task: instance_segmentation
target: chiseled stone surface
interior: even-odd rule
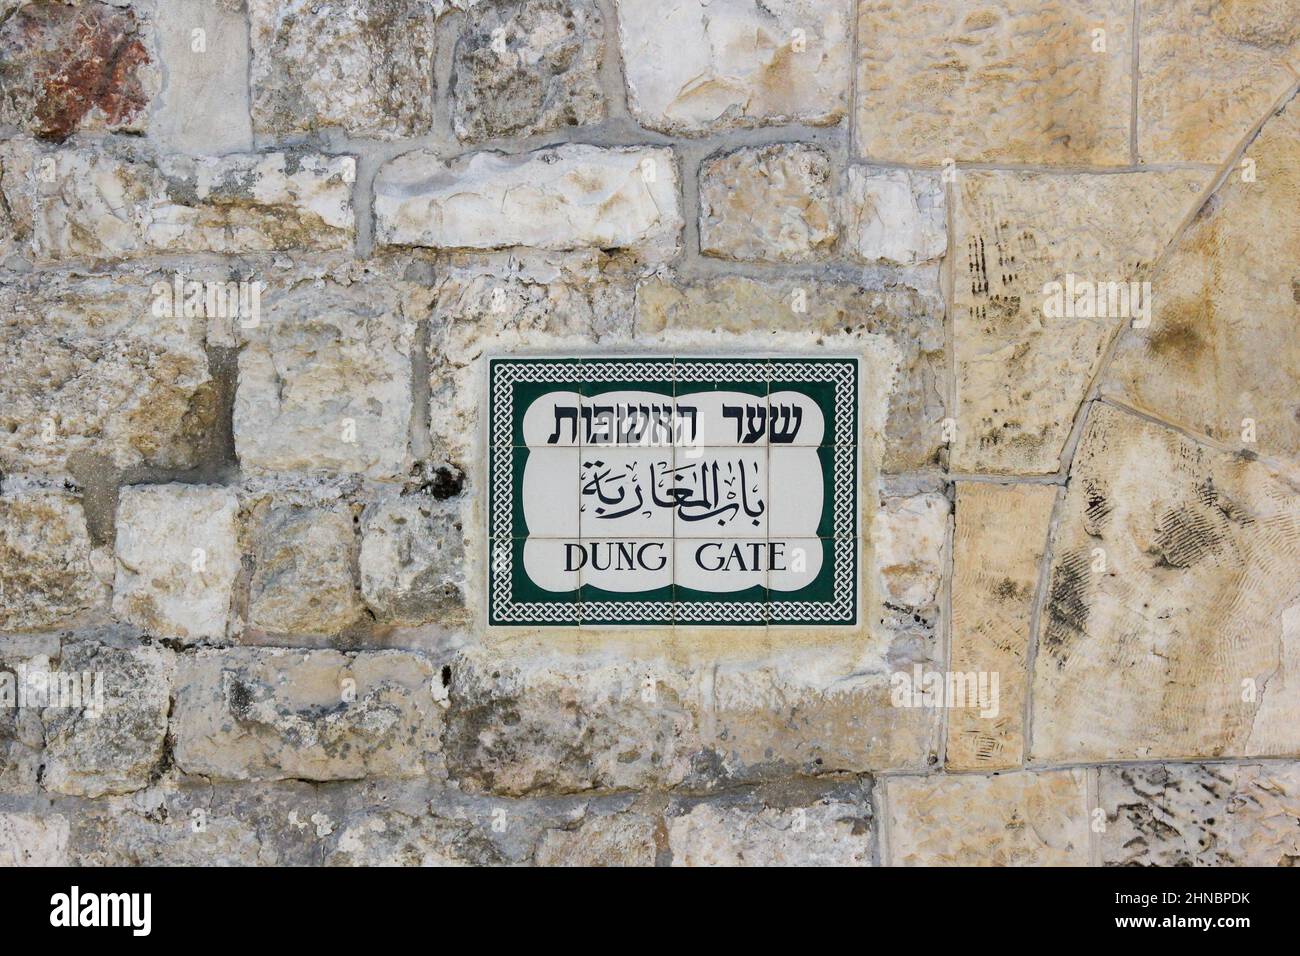
[[[121,489],[116,516],[116,573],[114,583],[113,612],[156,637],[177,639],[187,642],[224,639],[229,619],[232,591],[241,560],[236,524],[238,509],[237,497],[226,487],[166,484],[128,486]]]
[[[274,152],[197,158],[172,154],[155,155],[116,141],[103,145],[40,149],[29,160],[36,172],[11,186],[7,176],[3,183],[6,203],[28,211],[33,256],[43,262],[83,257],[115,259],[162,253],[236,253],[300,248],[331,249],[351,246],[355,230],[351,194],[355,178],[355,158],[303,152]]]
[[[689,134],[712,130],[777,123],[836,124],[847,114],[852,34],[850,0],[781,0],[760,4],[747,0],[619,0],[619,37],[627,83],[629,104],[638,121],[651,129]]]
[[[758,147],[748,147],[707,159],[700,168],[700,241],[702,254],[728,259],[797,262],[807,260],[833,247],[839,232],[832,200],[831,163],[825,149],[805,144],[789,143]]]
[[[946,253],[947,235],[945,190],[939,173],[895,168],[877,168],[853,165],[845,173],[840,201],[844,244],[848,255],[860,261],[912,265],[941,258]]]
[[[0,277],[0,472],[65,478],[78,457],[95,456],[123,468],[142,464],[166,469],[195,466],[215,424],[217,399],[204,349],[204,320],[154,309],[151,289],[156,281],[170,287],[173,276],[161,272],[147,274]]]
[[[949,711],[946,764],[950,770],[992,770],[1019,767],[1023,757],[1023,737],[1032,610],[1056,489],[1047,485],[999,485],[962,481],[957,485],[952,590],[952,672],[968,676],[986,674],[990,683],[996,674],[996,692],[983,701],[966,701]]]
[[[761,788],[706,801],[684,797],[674,802],[666,814],[667,843],[672,866],[871,866],[876,830],[869,782],[854,780],[825,783],[794,782],[788,785]]]
[[[397,245],[481,249],[521,246],[552,250],[589,248],[638,250],[653,260],[668,259],[676,249],[682,224],[678,201],[678,177],[672,150],[650,147],[610,148],[568,143],[515,157],[480,151],[446,165],[429,151],[413,151],[390,162],[380,170],[375,183],[376,234],[380,242]]]
[[[1102,175],[1013,172],[963,172],[959,177],[954,213],[954,307],[957,388],[956,433],[951,462],[957,471],[1005,474],[1041,474],[1057,472],[1065,442],[1109,338],[1127,318],[1103,313],[1053,315],[1045,311],[1045,286],[1051,282],[1128,283],[1150,280],[1149,270],[1212,178],[1207,171],[1179,170]],[[1152,285],[1154,297],[1163,286]]]
[[[1293,460],[1300,459],[1300,401],[1293,386],[1300,374],[1300,348],[1295,331],[1300,320],[1300,286],[1296,267],[1300,259],[1300,225],[1294,212],[1300,205],[1300,105],[1293,100],[1283,112],[1269,119],[1246,153],[1255,164],[1253,182],[1234,172],[1179,241],[1153,281],[1158,292],[1149,328],[1127,330],[1101,390],[1124,403],[1222,443],[1264,455]]]
[[[888,777],[884,784],[890,864],[914,866],[1060,866],[1089,864],[1089,823],[1085,771],[1075,769],[1043,772],[1020,772],[989,776],[967,774],[920,777]]]
[[[257,135],[273,138],[304,134],[326,127],[340,127],[352,135],[391,139],[428,133],[431,124],[434,38],[434,13],[420,0],[248,0],[251,46],[252,121]]]
[[[80,612],[107,604],[107,588],[97,579],[92,568],[92,547],[81,502],[76,496],[60,490],[33,489],[8,492],[0,496],[0,631],[68,626]]]
[[[1107,824],[1100,839],[1104,865],[1189,866],[1294,866],[1300,859],[1300,765],[1289,763],[1250,764],[1174,764],[1107,767],[1100,770],[1098,800]]]
[[[76,131],[142,131],[148,124],[150,101],[159,88],[159,65],[152,49],[150,23],[130,7],[91,0],[83,3],[35,2],[20,5],[0,25],[0,122],[11,124],[48,140],[62,141]]]
[[[1132,4],[1126,0],[997,0],[979,5],[938,0],[865,0],[858,8],[856,147],[864,158],[912,164],[942,164],[944,160],[1098,166],[1127,165],[1130,155]],[[1104,30],[1104,51],[1094,51],[1096,29]]]
[[[1033,682],[1033,733],[1030,760],[1053,762],[1297,754],[1300,750],[1296,713],[1300,705],[1300,505],[1293,481],[1258,462],[1207,448],[1178,433],[1099,403],[1094,405],[1072,469],[1060,525],[1055,534],[1048,598],[1042,614]]]
[[[90,797],[133,792],[146,787],[161,770],[165,755],[172,682],[176,671],[176,655],[163,647],[122,648],[82,641],[64,645],[54,671],[66,675],[90,675],[94,689],[89,702],[85,698],[86,678],[82,676],[83,707],[51,706],[40,712],[44,728],[44,771],[41,782],[43,789],[57,793]],[[98,689],[102,681],[102,711]]]
[[[452,79],[452,122],[461,141],[476,141],[507,136],[529,136],[567,126],[579,126],[602,122],[607,112],[599,78],[605,27],[595,0],[496,0],[469,7],[467,26],[457,39]]]
[[[434,697],[434,683],[440,680],[432,664],[420,655],[396,651],[353,652],[241,648],[222,651],[200,650],[183,658],[177,680],[175,712],[172,719],[176,764],[183,772],[224,780],[275,780],[291,778],[322,781],[384,777],[414,777],[436,772],[443,711]]]
[[[377,501],[362,516],[359,561],[361,587],[366,603],[378,620],[388,623],[415,625],[431,622],[450,625],[463,622],[466,616],[465,595],[465,555],[461,513],[454,503],[443,503],[430,496],[414,495]]]
[[[249,597],[249,624],[268,633],[294,634],[335,634],[354,622],[362,611],[353,575],[357,547],[352,513],[348,505],[316,506],[287,502],[267,502],[257,515],[253,538],[255,549]]]
[[[1220,164],[1228,159],[1241,140],[1287,89],[1295,85],[1300,64],[1300,13],[1292,0],[1225,0],[1216,4],[1199,0],[1164,0],[1140,6],[1137,147],[1142,163],[1197,162]]]
[[[411,358],[416,322],[398,276],[360,269],[329,269],[320,274],[287,279],[263,297],[261,320],[255,328],[240,331],[246,344],[239,353],[239,377],[233,416],[235,446],[242,468],[250,474],[303,473],[356,473],[383,480],[406,474],[409,467],[408,437],[411,414]]]

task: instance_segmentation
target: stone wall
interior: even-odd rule
[[[1300,7],[1288,0],[0,0],[0,673],[0,863],[557,864],[1294,864],[1300,857],[1300,199]],[[484,625],[484,355],[685,352],[856,354],[865,372],[863,624],[855,628],[493,630]],[[899,690],[925,675],[997,675],[997,711]],[[81,706],[17,695],[48,673],[86,676]],[[1078,295],[1078,283],[1125,283],[1101,304]]]

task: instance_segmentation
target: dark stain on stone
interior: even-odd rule
[[[1179,316],[1165,323],[1148,338],[1147,346],[1150,351],[1162,357],[1189,362],[1195,359],[1204,351],[1206,344],[1195,328],[1197,323],[1191,316]]]
[[[1084,552],[1071,552],[1063,556],[1052,577],[1047,610],[1047,623],[1043,639],[1045,649],[1056,658],[1059,666],[1063,666],[1069,655],[1068,646],[1072,639],[1085,634],[1090,611],[1086,598],[1088,588],[1089,558]]]
[[[1168,509],[1161,518],[1156,529],[1156,550],[1159,556],[1156,566],[1183,569],[1189,568],[1209,556],[1221,553],[1224,543],[1218,531],[1204,513],[1190,508]]]

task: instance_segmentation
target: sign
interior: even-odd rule
[[[499,358],[489,360],[488,432],[489,450],[489,625],[687,626],[852,625],[857,623],[859,550],[858,361],[851,358],[790,357],[712,358],[654,356],[631,358]]]

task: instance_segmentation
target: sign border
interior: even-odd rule
[[[858,419],[860,358],[850,356],[794,356],[788,355],[658,355],[596,356],[510,355],[488,356],[487,437],[487,626],[496,627],[722,626],[727,627],[796,626],[854,626],[858,624],[860,436]],[[583,625],[583,601],[516,601],[513,590],[514,574],[514,385],[520,382],[575,384],[652,380],[679,383],[679,366],[689,370],[683,381],[719,384],[774,380],[790,383],[832,383],[835,388],[835,416],[831,455],[833,578],[830,599],[810,601],[718,601],[627,600],[592,602],[591,624]]]

